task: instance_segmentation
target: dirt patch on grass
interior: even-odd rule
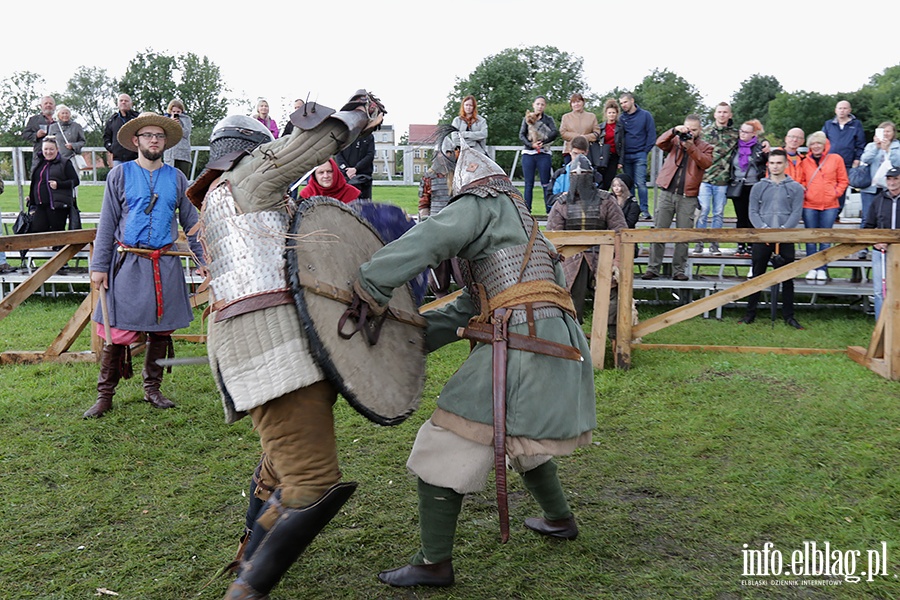
[[[696,383],[713,382],[722,383],[728,381],[743,385],[750,385],[761,390],[766,389],[768,393],[793,397],[801,395],[808,389],[790,378],[779,378],[770,374],[749,370],[724,368],[720,367],[709,367],[688,381]]]

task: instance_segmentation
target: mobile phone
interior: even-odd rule
[[[880,127],[879,127],[875,129],[875,137],[879,139],[879,140],[883,140],[884,138],[884,128]]]

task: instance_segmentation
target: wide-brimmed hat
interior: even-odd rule
[[[137,117],[125,123],[119,130],[117,134],[117,139],[120,145],[129,150],[137,152],[137,148],[133,143],[132,139],[141,128],[149,126],[157,126],[162,128],[166,134],[165,149],[169,149],[177,144],[182,140],[183,134],[183,130],[180,124],[177,120],[163,116],[153,112],[143,112]]]

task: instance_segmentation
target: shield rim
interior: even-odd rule
[[[305,290],[299,281],[299,268],[296,252],[292,252],[296,247],[297,242],[294,237],[298,232],[303,216],[306,212],[322,205],[335,206],[353,215],[358,221],[369,229],[383,245],[384,240],[372,225],[357,215],[352,209],[336,199],[324,196],[313,196],[300,203],[290,225],[285,251],[285,260],[287,264],[289,280],[296,309],[305,333],[308,337],[313,357],[327,378],[354,409],[372,422],[385,426],[396,426],[408,419],[417,409],[420,403],[426,377],[424,368],[417,384],[417,404],[402,414],[395,417],[385,417],[369,409],[349,388],[318,333],[306,307]],[[406,283],[407,292],[413,297],[411,287]]]

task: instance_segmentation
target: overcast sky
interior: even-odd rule
[[[70,76],[80,65],[105,68],[111,77],[122,77],[131,58],[147,48],[163,54],[195,53],[217,63],[231,96],[249,99],[247,105],[233,109],[248,114],[258,97],[266,97],[281,125],[295,97],[309,96],[337,109],[357,87],[372,89],[383,101],[389,113],[385,122],[394,125],[398,140],[411,123],[436,123],[456,79],[467,77],[483,59],[510,47],[548,45],[584,58],[584,78],[591,91],[601,94],[615,87],[632,88],[656,68],[672,70],[697,88],[709,105],[730,99],[742,82],[754,74],[775,76],[787,91],[813,91],[828,94],[858,90],[874,75],[899,62],[896,1],[876,0],[863,4],[864,14],[849,12],[847,5],[837,5],[841,16],[821,2],[799,1],[781,3],[671,2],[541,2],[530,0],[486,0],[467,2],[384,0],[364,3],[357,0],[326,2],[201,3],[117,4],[113,9],[96,3],[90,15],[84,10],[91,4],[45,0],[37,5],[17,1],[4,7],[6,32],[0,39],[0,79],[25,69],[44,76],[48,92],[63,91]],[[882,14],[887,32],[874,34]]]

